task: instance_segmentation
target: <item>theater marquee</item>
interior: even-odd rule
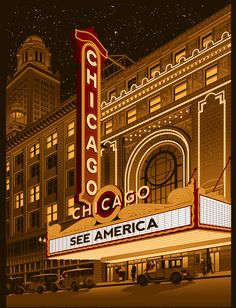
[[[54,254],[65,252],[67,253],[76,249],[81,250],[98,247],[117,243],[149,237],[185,229],[189,226],[191,229],[192,221],[192,206],[188,206],[173,210],[172,210],[157,214],[123,222],[121,223],[116,223],[111,225],[82,232],[50,240],[49,251],[51,255]]]

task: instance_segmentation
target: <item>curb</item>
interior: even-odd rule
[[[138,285],[138,283],[136,282],[126,282],[122,283],[109,283],[100,285],[100,284],[95,285],[94,287],[101,287],[118,286],[134,285]],[[220,278],[226,278],[231,277],[231,274],[225,274],[225,275],[209,276],[202,276],[196,277],[192,280],[199,279],[203,279]],[[166,281],[159,281],[160,283],[163,282],[168,282]],[[155,283],[154,281],[153,283]]]

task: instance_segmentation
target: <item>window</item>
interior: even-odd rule
[[[127,82],[128,91],[129,90],[130,90],[132,85],[135,84],[136,84],[136,77],[133,78]]]
[[[19,216],[15,218],[15,232],[18,233],[22,233],[23,231],[23,216]]]
[[[19,208],[23,206],[24,205],[23,202],[23,192],[21,192],[15,195],[15,208]]]
[[[181,151],[176,147],[170,144],[166,144],[155,149],[150,155],[146,157],[145,161],[141,169],[140,187],[144,185],[149,186],[150,190],[150,195],[144,200],[148,203],[153,203],[160,204],[167,203],[167,199],[170,192],[175,189],[183,186],[183,157]]]
[[[74,158],[75,153],[74,148],[74,144],[71,144],[67,146],[67,158],[68,160]]]
[[[34,228],[38,229],[40,225],[40,215],[39,211],[35,211],[31,213],[29,213],[30,218],[29,220],[30,228]]]
[[[215,65],[209,68],[205,71],[205,84],[208,85],[214,82],[218,79],[218,69],[217,65]]]
[[[113,96],[117,95],[116,94],[116,90],[113,90],[109,92],[108,96],[108,100],[109,102],[112,97]]]
[[[57,154],[53,154],[47,157],[47,169],[50,169],[54,167],[57,167]]]
[[[9,176],[10,174],[10,162],[8,159],[6,162],[6,175]]]
[[[57,132],[54,133],[50,135],[46,138],[46,148],[48,149],[53,146],[57,144]]]
[[[39,154],[39,143],[38,143],[34,144],[34,145],[30,147],[29,152],[30,158],[31,158]]]
[[[46,186],[47,194],[48,195],[55,193],[57,193],[57,178],[54,178],[48,181],[47,182]]]
[[[10,189],[10,178],[6,178],[6,191],[9,191]]]
[[[207,46],[208,42],[212,40],[213,39],[212,34],[213,33],[211,33],[203,37],[202,38],[202,48],[205,48]]]
[[[36,176],[40,177],[39,176],[39,163],[37,163],[33,165],[30,167],[30,175],[32,178]]]
[[[136,108],[132,108],[134,109],[130,109],[128,112],[127,110],[126,119],[127,124],[134,122],[136,119]]]
[[[29,195],[30,203],[37,201],[38,199],[39,201],[40,195],[40,189],[39,185],[37,185],[35,186],[30,188],[29,191],[30,197]]]
[[[174,87],[174,99],[175,101],[187,95],[187,85],[186,81]]]
[[[67,125],[67,137],[71,137],[69,136],[74,135],[74,126],[75,122],[74,121],[70,123]]]
[[[161,99],[160,94],[154,97],[149,100],[149,112],[151,113],[161,108]]]
[[[158,64],[150,68],[150,77],[154,77],[154,76],[156,72],[160,72],[160,64]]]
[[[71,197],[67,199],[67,215],[69,216],[73,214],[74,210],[74,197]]]
[[[169,267],[181,267],[181,259],[176,259],[178,260],[169,260]]]
[[[47,207],[47,223],[49,224],[50,222],[57,221],[57,204],[53,204],[48,206]]]
[[[74,170],[69,170],[67,173],[67,187],[75,186],[74,185]]]
[[[15,156],[15,166],[18,166],[23,164],[23,153],[19,153],[19,154]]]
[[[108,120],[110,121],[105,122],[105,135],[106,135],[112,132],[112,120]]]
[[[20,185],[24,184],[23,183],[23,172],[21,171],[22,172],[18,172],[15,176],[15,186]]]
[[[181,57],[185,57],[186,56],[186,52],[184,48],[183,50],[180,51],[175,54],[174,59],[175,63],[178,63],[180,61]]]

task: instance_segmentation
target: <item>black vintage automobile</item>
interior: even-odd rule
[[[7,295],[12,293],[19,294],[23,294],[25,291],[24,286],[23,277],[15,277],[11,278],[6,278],[6,293]]]
[[[27,291],[28,292],[36,292],[40,294],[41,294],[45,291],[54,291],[53,287],[54,283],[58,280],[58,278],[57,274],[51,273],[44,273],[46,274],[41,274],[32,276],[30,279],[30,281],[26,282],[25,287],[25,288]]]
[[[156,283],[163,281],[170,281],[175,284],[176,284],[180,283],[182,279],[190,281],[196,276],[194,269],[191,266],[183,267],[182,260],[181,258],[175,259],[173,258],[168,260],[166,259],[160,259],[155,262],[152,261],[150,266],[145,270],[143,274],[138,275],[137,280],[138,284],[142,286],[146,286],[147,284],[151,282]]]

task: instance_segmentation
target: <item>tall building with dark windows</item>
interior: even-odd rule
[[[231,7],[228,6],[126,69],[103,80],[102,89],[101,119],[102,131],[102,170],[101,174],[102,186],[109,184],[117,185],[125,193],[131,190],[137,191],[142,185],[149,185],[151,192],[145,203],[156,205],[165,210],[173,203],[169,195],[180,188],[186,188],[194,177],[201,194],[231,204],[230,160],[231,154],[230,130],[231,124]],[[69,252],[66,260],[46,260],[44,241],[47,225],[59,224],[63,230],[73,224],[74,197],[76,190],[76,136],[77,132],[76,117],[76,103],[75,95],[59,105],[59,81],[49,70],[50,55],[40,39],[33,35],[22,46],[18,53],[17,72],[7,87],[9,133],[13,131],[14,125],[22,123],[21,128],[15,130],[15,135],[9,135],[7,145],[7,275],[25,275],[25,280],[34,273],[45,272],[60,272],[64,269],[78,266],[83,261],[71,260]],[[189,230],[155,237],[150,248],[135,250],[135,245],[127,245],[125,252],[110,249],[108,255],[96,261],[83,262],[95,269],[98,279],[110,281],[114,279],[114,269],[116,264],[123,265],[126,269],[126,278],[130,278],[132,264],[136,264],[138,273],[142,273],[147,260],[160,257],[167,258],[181,256],[185,265],[191,265],[200,272],[200,257],[211,256],[216,271],[229,270],[231,259],[231,239],[230,232],[215,229],[200,231],[197,237],[195,231]],[[179,200],[185,202],[185,195],[178,196]],[[35,104],[28,105],[30,97]],[[13,97],[19,97],[21,101],[16,101]],[[144,239],[144,244],[150,240]]]
[[[17,52],[17,64],[16,71],[13,76],[9,76],[8,79],[6,92],[7,108],[7,135],[12,136],[26,127],[32,124],[48,113],[59,107],[60,103],[60,82],[58,73],[53,74],[51,70],[51,54],[48,48],[44,44],[41,38],[36,35],[30,35],[19,48]]]

